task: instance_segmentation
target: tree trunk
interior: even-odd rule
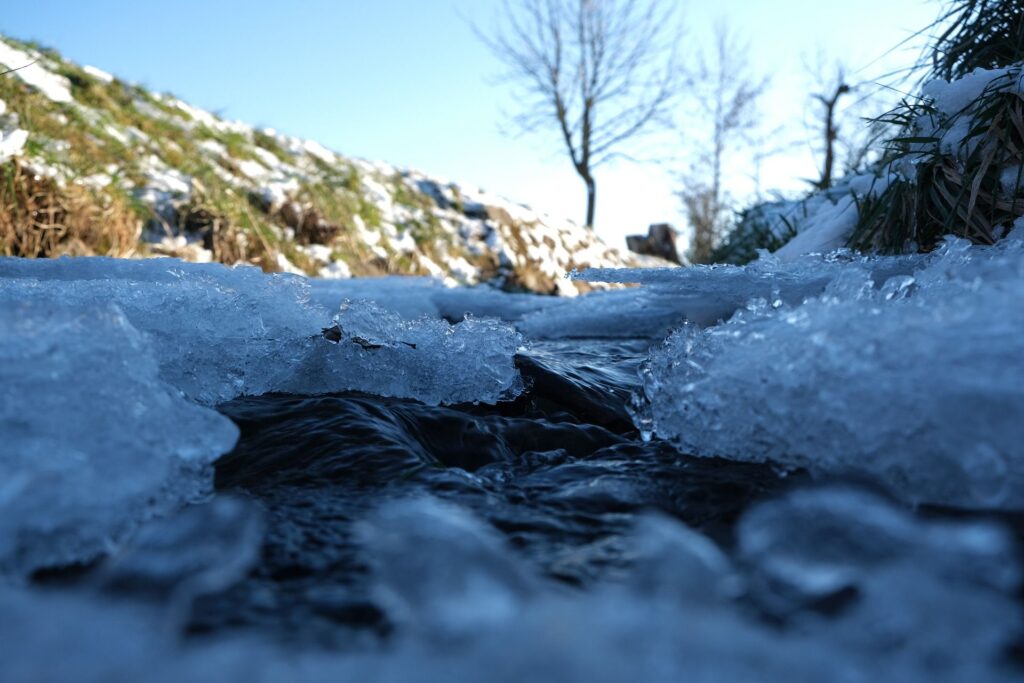
[[[585,226],[593,230],[594,223],[596,187],[593,177],[588,176],[584,176],[584,180],[587,188],[587,206]]]
[[[831,187],[835,160],[835,144],[838,139],[838,131],[835,122],[835,111],[839,98],[850,91],[850,87],[841,81],[831,98],[826,99],[823,95],[818,97],[825,107],[826,111],[825,120],[825,159],[821,178],[817,185],[821,189],[827,189]]]

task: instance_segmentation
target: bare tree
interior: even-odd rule
[[[808,180],[817,189],[826,189],[832,186],[838,174],[857,171],[870,162],[880,140],[887,132],[884,124],[867,119],[868,115],[885,108],[877,103],[887,87],[869,81],[855,80],[848,67],[841,61],[830,62],[820,49],[814,62],[805,57],[804,65],[809,81],[810,99],[817,107],[809,108],[805,121],[809,146],[820,160],[818,179]]]
[[[824,107],[824,159],[820,178],[816,184],[819,189],[828,189],[832,184],[836,153],[835,148],[839,135],[836,119],[836,109],[839,99],[851,91],[842,67],[837,70],[835,82],[831,89],[825,93],[814,94],[814,98]]]
[[[680,36],[674,17],[675,0],[503,0],[500,28],[491,37],[476,31],[507,67],[507,78],[519,85],[520,112],[513,121],[524,133],[552,127],[563,143],[575,170],[587,187],[586,225],[593,228],[596,198],[595,168],[616,156],[623,156],[622,144],[667,124],[676,92],[679,72],[674,45]]]
[[[682,177],[683,187],[679,193],[684,206],[691,231],[689,258],[692,263],[708,262],[713,250],[724,235],[731,198],[724,187],[724,166],[730,153],[742,146],[753,149],[756,143],[751,134],[759,124],[758,101],[768,86],[768,78],[756,76],[748,58],[749,46],[731,32],[725,23],[716,26],[710,57],[701,55],[691,91],[697,107],[697,123],[705,121],[710,134],[707,145],[697,147],[697,153],[689,171]]]

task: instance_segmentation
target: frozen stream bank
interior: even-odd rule
[[[309,283],[299,278],[171,261],[0,261],[0,611],[0,655],[12,679],[425,680],[464,678],[571,680],[1013,680],[1021,675],[1020,514],[1024,501],[1024,243],[1013,235],[991,249],[952,241],[930,256],[866,259],[842,253],[736,267],[583,273],[583,277],[645,284],[568,300],[443,287],[425,279]]]

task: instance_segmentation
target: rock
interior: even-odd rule
[[[658,257],[680,265],[681,261],[675,244],[676,230],[669,224],[663,223],[649,225],[648,236],[632,235],[626,237],[627,246],[630,251],[638,254]]]

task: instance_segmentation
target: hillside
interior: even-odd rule
[[[329,278],[394,274],[433,275],[461,285],[488,281],[507,289],[573,295],[590,288],[586,283],[566,280],[563,275],[574,268],[637,266],[637,258],[611,248],[586,228],[566,220],[556,220],[496,196],[384,163],[345,157],[317,143],[223,119],[169,95],[152,92],[93,67],[74,64],[52,50],[0,36],[0,69],[18,69],[0,78],[0,255],[31,256],[102,254],[117,256],[169,255],[193,261],[257,264],[267,271],[282,271]]]

